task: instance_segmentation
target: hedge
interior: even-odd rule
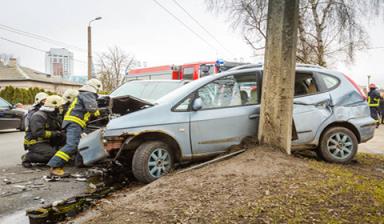
[[[15,88],[12,86],[6,86],[5,88],[0,91],[0,97],[1,97],[6,100],[12,104],[21,103],[26,105],[30,105],[34,103],[34,99],[36,94],[40,92],[45,92],[49,95],[57,94],[56,93],[44,90],[44,89],[36,87],[26,89],[24,88]]]

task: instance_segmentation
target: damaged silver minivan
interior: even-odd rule
[[[194,160],[219,154],[225,152],[230,146],[239,144],[245,137],[256,135],[259,119],[261,90],[263,67],[259,65],[245,65],[233,69],[229,71],[205,77],[187,84],[171,92],[152,103],[139,99],[130,98],[126,101],[116,101],[112,98],[110,103],[113,112],[115,107],[119,108],[117,112],[127,111],[110,120],[106,127],[96,131],[81,140],[79,147],[80,152],[86,165],[109,158],[118,161],[126,166],[140,182],[150,182],[160,177],[169,171],[175,163]],[[319,156],[328,162],[343,163],[350,162],[357,152],[359,143],[366,142],[374,136],[375,124],[374,120],[370,117],[369,108],[361,91],[355,83],[344,74],[313,65],[297,65],[296,71],[294,107],[294,121],[297,137],[293,142],[294,147],[304,147],[316,150]],[[127,109],[131,105],[137,105],[132,109]]]

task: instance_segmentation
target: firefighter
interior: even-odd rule
[[[377,125],[375,126],[378,128],[380,124],[379,119],[379,111],[380,99],[381,97],[379,91],[377,91],[376,86],[375,84],[371,83],[369,86],[368,98],[367,98],[370,109],[371,117],[375,120]]]
[[[61,121],[59,111],[60,106],[62,106],[64,102],[62,98],[56,95],[52,95],[47,97],[44,105],[40,107],[39,111],[35,112],[30,119],[29,125],[27,129],[24,141],[24,147],[28,152],[22,156],[22,163],[23,167],[28,168],[32,167],[32,163],[42,163],[46,164],[52,157],[55,153],[57,149],[57,142],[64,136],[61,131]]]
[[[99,80],[95,79],[87,80],[87,83],[79,89],[79,94],[73,101],[69,107],[65,115],[62,127],[66,130],[66,142],[65,146],[58,150],[48,163],[51,168],[49,173],[53,176],[63,176],[65,173],[63,168],[66,162],[68,162],[71,158],[77,151],[77,149],[81,136],[82,131],[86,126],[88,121],[92,116],[96,117],[100,115],[97,106],[97,92],[102,90],[102,84]]]
[[[44,92],[40,92],[35,95],[35,101],[31,108],[29,109],[25,119],[25,127],[28,127],[29,122],[32,116],[35,112],[39,111],[40,107],[43,106],[48,96],[48,94]]]
[[[79,92],[79,91],[72,89],[68,89],[64,92],[63,96],[63,100],[64,98],[65,104],[63,106],[63,113],[62,111],[63,116],[63,118],[68,109],[70,105],[77,96],[78,96]]]

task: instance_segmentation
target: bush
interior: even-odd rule
[[[6,100],[12,104],[21,103],[26,105],[30,105],[34,103],[34,99],[35,95],[39,92],[45,92],[49,95],[51,95],[56,94],[56,93],[49,91],[47,91],[41,88],[35,87],[26,89],[24,88],[15,88],[12,86],[6,86],[5,88],[0,91],[0,97],[1,97]]]

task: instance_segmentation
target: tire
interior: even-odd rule
[[[358,142],[357,138],[354,133],[350,130],[346,128],[342,127],[333,127],[325,131],[322,137],[320,143],[319,150],[318,152],[323,159],[328,162],[335,163],[347,163],[351,161],[354,157],[357,152],[358,148]]]
[[[135,178],[139,181],[145,183],[149,183],[156,180],[170,171],[173,167],[173,156],[172,151],[168,145],[160,141],[149,141],[141,144],[136,150],[133,157],[132,162],[132,171]]]

